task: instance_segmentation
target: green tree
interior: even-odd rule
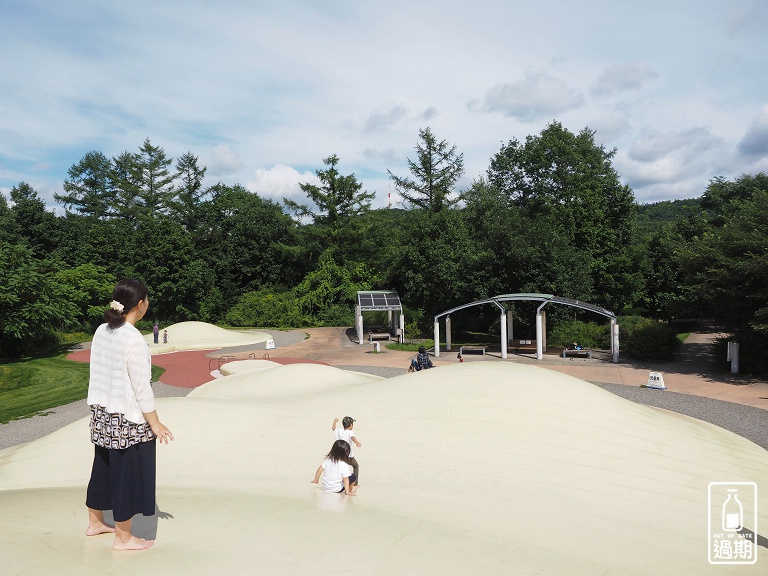
[[[575,135],[555,122],[545,128],[539,136],[529,136],[524,144],[512,139],[492,160],[488,173],[489,183],[507,197],[511,203],[523,209],[526,217],[538,223],[536,227],[556,226],[556,234],[550,251],[565,250],[577,253],[573,259],[562,253],[568,267],[574,264],[584,267],[589,271],[592,287],[578,296],[617,310],[641,296],[643,283],[634,232],[635,207],[633,193],[629,187],[621,184],[611,162],[616,150],[607,151],[595,143],[593,130],[585,129]],[[554,273],[558,276],[568,274],[567,268],[559,267]]]
[[[262,198],[239,185],[231,186],[217,184],[211,188],[212,197],[202,205],[202,222],[197,235],[202,241],[202,254],[209,267],[214,273],[224,309],[229,309],[242,293],[258,290],[265,286],[290,286],[302,278],[303,268],[287,247],[293,246],[292,236],[295,226],[294,222],[283,212],[278,204]]]
[[[353,173],[342,177],[337,168],[340,159],[334,154],[322,160],[328,169],[315,171],[321,184],[300,183],[300,187],[318,209],[314,210],[310,207],[284,197],[284,204],[299,218],[312,218],[312,223],[301,228],[301,234],[306,240],[302,244],[307,258],[313,261],[320,251],[331,249],[338,252],[341,259],[350,257],[365,235],[366,230],[360,217],[370,211],[370,201],[376,194],[362,191],[362,186]]]
[[[324,170],[317,170],[316,174],[321,183],[320,187],[309,183],[301,183],[300,188],[317,207],[318,211],[314,212],[308,206],[299,204],[289,199],[284,199],[284,203],[299,217],[310,217],[316,223],[324,225],[336,231],[351,217],[359,215],[370,209],[370,202],[376,194],[362,191],[362,184],[358,182],[354,174],[342,176],[337,169],[339,158],[334,154],[322,160],[328,168]]]
[[[153,317],[169,321],[198,320],[200,315],[200,306],[208,292],[215,284],[214,273],[194,249],[190,235],[186,233],[178,222],[169,216],[160,214],[152,218],[143,218],[138,221],[135,233],[129,237],[129,243],[124,249],[126,253],[138,255],[132,259],[131,269],[126,270],[126,275],[141,279],[149,286]]]
[[[110,186],[114,200],[114,215],[126,221],[132,222],[142,214],[141,195],[141,180],[142,176],[139,167],[137,154],[125,151],[112,159],[112,167],[109,174]]]
[[[68,171],[68,177],[63,184],[65,194],[54,193],[54,198],[68,210],[72,210],[81,215],[99,218],[105,218],[113,215],[116,201],[111,179],[112,163],[102,152],[92,151],[87,153],[78,163],[73,165]]]
[[[701,199],[701,206],[709,214],[712,224],[719,226],[723,225],[728,212],[736,206],[736,200],[750,200],[756,191],[768,189],[768,175],[762,172],[753,176],[745,174],[731,182],[721,176],[712,179]]]
[[[178,183],[175,197],[170,203],[171,211],[174,216],[188,232],[193,233],[197,230],[201,217],[201,205],[210,191],[202,186],[207,167],[199,167],[198,158],[189,151],[178,158],[176,165]]]
[[[439,142],[428,127],[419,131],[420,142],[416,145],[417,161],[407,160],[409,169],[414,179],[399,177],[388,171],[399,193],[408,205],[434,212],[437,212],[456,203],[461,199],[461,194],[453,196],[456,183],[463,173],[463,154],[457,154],[455,145],[451,147],[445,139]]]
[[[67,289],[67,299],[78,309],[78,314],[73,318],[73,322],[79,322],[82,330],[91,332],[103,321],[104,313],[111,295],[116,279],[113,275],[109,273],[103,268],[90,263],[85,263],[73,268],[62,269],[55,274],[56,280]]]
[[[304,315],[311,317],[321,325],[351,325],[354,321],[354,308],[357,292],[363,290],[370,290],[377,280],[373,272],[365,264],[348,262],[342,266],[334,260],[333,253],[329,250],[321,255],[316,269],[306,275],[293,291],[296,299]]]
[[[395,287],[409,307],[421,309],[431,315],[461,303],[473,300],[484,287],[476,280],[476,272],[483,267],[474,263],[483,256],[472,239],[458,210],[443,210],[437,213],[413,211],[404,231],[408,241],[401,245],[386,279],[388,285]]]
[[[56,268],[49,262],[36,258],[31,249],[22,245],[0,245],[0,284],[3,288],[0,292],[0,357],[17,357],[31,352],[39,345],[56,342],[56,330],[73,326],[73,320],[78,314],[76,307],[68,298],[68,289],[58,281],[55,276]]]
[[[139,150],[139,154],[135,156],[139,176],[140,198],[142,210],[145,215],[152,217],[159,214],[167,214],[175,196],[174,181],[176,175],[170,172],[169,168],[173,162],[172,158],[167,157],[163,149],[152,145],[147,137]]]
[[[39,197],[36,191],[27,182],[21,182],[20,184],[12,188],[10,194],[13,205],[11,213],[15,222],[15,228],[33,250],[36,256],[43,258],[51,252],[56,245],[58,237],[58,221],[55,215],[47,210],[45,204]]]
[[[12,211],[5,196],[0,192],[0,245],[7,243],[15,243],[19,240],[20,232]]]
[[[720,227],[712,229],[690,244],[685,256],[687,276],[685,280],[689,300],[698,303],[701,311],[710,314],[730,330],[749,327],[768,336],[768,186],[765,190],[755,190],[751,198],[743,200],[732,200]]]

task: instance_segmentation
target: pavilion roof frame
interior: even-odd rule
[[[616,318],[615,314],[607,309],[578,300],[555,296],[551,294],[531,293],[516,293],[514,294],[502,294],[489,298],[468,303],[437,314],[434,318],[436,322],[441,318],[463,309],[484,304],[495,304],[502,312],[506,312],[507,308],[501,303],[512,301],[538,301],[544,303],[538,309],[549,303],[566,305],[590,311],[612,319]]]
[[[611,352],[614,363],[618,363],[619,349],[619,334],[616,314],[605,308],[578,300],[555,296],[551,294],[531,293],[518,293],[514,294],[503,294],[462,305],[440,313],[434,316],[434,327],[435,357],[440,356],[439,344],[440,340],[440,319],[445,317],[446,329],[446,350],[451,351],[450,334],[450,317],[452,313],[475,306],[490,304],[497,306],[501,315],[501,353],[502,359],[507,359],[507,315],[508,309],[504,303],[512,301],[532,301],[541,302],[536,311],[536,358],[540,361],[543,357],[543,346],[542,341],[546,336],[543,320],[542,309],[548,304],[560,304],[578,308],[607,317],[610,321]]]

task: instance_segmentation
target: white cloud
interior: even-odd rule
[[[580,107],[584,104],[583,96],[569,87],[565,81],[551,76],[545,73],[528,72],[523,79],[515,82],[498,84],[487,91],[483,105],[483,110],[487,112],[496,112],[528,122],[544,118],[553,118],[565,111]]]
[[[256,170],[252,180],[247,183],[246,188],[262,197],[281,202],[284,197],[305,201],[306,197],[298,184],[303,183],[320,184],[319,180],[314,173],[307,171],[301,173],[290,166],[280,164],[268,169],[260,169]]]
[[[723,174],[732,163],[732,156],[725,141],[705,128],[701,127],[679,132],[664,132],[654,131],[645,135],[637,141],[624,153],[618,155],[615,161],[616,168],[621,176],[636,192],[640,191],[640,200],[644,202],[666,199],[699,197],[704,193],[707,183],[712,177]]]
[[[429,121],[436,117],[438,113],[438,109],[434,106],[430,106],[424,110],[420,118],[425,121]]]
[[[588,122],[586,126],[595,131],[595,140],[598,144],[615,141],[629,133],[631,129],[631,125],[626,116],[617,114],[606,114],[598,117]]]
[[[591,87],[591,93],[595,95],[602,96],[638,89],[642,87],[648,80],[652,80],[658,77],[658,73],[650,67],[647,63],[641,62],[634,63],[619,64],[608,67],[597,79]]]
[[[393,164],[402,161],[393,148],[385,149],[367,148],[363,150],[363,157],[368,160],[386,164]]]
[[[213,148],[210,159],[207,163],[208,167],[210,173],[218,175],[228,175],[233,174],[240,170],[243,166],[243,161],[233,149],[227,144],[221,144]]]
[[[687,161],[693,161],[697,158],[719,149],[722,145],[722,140],[711,133],[708,129],[699,127],[679,132],[663,132],[653,131],[635,142],[628,151],[628,157],[632,160],[644,163],[650,163],[667,158],[671,156],[678,157]]]
[[[0,4],[0,32],[9,56],[0,60],[0,188],[7,190],[21,181],[30,182],[53,207],[52,192],[60,190],[68,168],[90,150],[100,150],[110,158],[125,150],[136,151],[146,137],[176,159],[189,149],[208,167],[206,183],[249,183],[263,195],[303,197],[296,184],[315,175],[289,171],[321,168],[321,159],[335,152],[342,160],[344,174],[357,173],[365,189],[386,191],[386,168],[402,174],[417,142],[418,129],[428,126],[463,152],[468,176],[480,175],[502,142],[534,135],[555,119],[575,133],[586,126],[596,130],[597,141],[614,148],[641,201],[663,189],[674,195],[696,178],[687,174],[717,172],[729,178],[764,167],[764,121],[754,115],[766,102],[768,75],[755,72],[768,68],[768,34],[762,34],[768,11],[764,0],[674,3],[652,0],[639,4],[585,0],[580,3],[477,0],[470,8],[460,3],[417,3],[393,0],[384,11],[372,0],[341,7],[302,0],[293,3],[187,2],[172,0],[118,4],[93,0],[72,0],[64,4],[7,0]],[[713,140],[693,138],[702,145],[698,152],[676,136],[704,126]]]
[[[747,132],[739,143],[738,148],[741,153],[747,156],[756,157],[761,157],[768,156],[768,105],[766,105],[755,119]]]
[[[406,116],[407,112],[405,107],[399,104],[387,106],[373,113],[365,123],[365,133],[381,132],[387,130],[391,125],[395,124]]]

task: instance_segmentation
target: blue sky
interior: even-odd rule
[[[617,148],[613,166],[641,203],[701,196],[711,178],[768,171],[768,3],[760,0],[646,0],[642,2],[539,0],[412,1],[296,2],[164,0],[123,3],[89,0],[4,0],[0,7],[0,193],[25,180],[52,208],[68,169],[92,149],[114,157],[124,150],[137,151],[146,137],[175,158],[191,150],[208,169],[206,183],[240,184],[278,202],[285,196],[303,199],[297,183],[312,181],[324,158],[337,153],[342,174],[354,173],[368,191],[376,192],[375,206],[386,205],[389,191],[396,206],[399,199],[387,176],[387,170],[408,176],[406,158],[413,158],[420,128],[428,127],[463,153],[466,171],[460,189],[485,172],[490,159],[509,139],[523,140],[556,119],[574,133],[586,127],[596,130],[596,140],[608,149]]]

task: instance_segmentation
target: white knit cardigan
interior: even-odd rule
[[[109,329],[107,324],[103,324],[96,330],[91,344],[90,377],[87,401],[88,405],[100,405],[111,413],[121,413],[130,421],[138,424],[146,422],[143,414],[155,411],[155,400],[151,385],[151,357],[148,346],[140,332],[132,325],[127,322],[115,329]]]

